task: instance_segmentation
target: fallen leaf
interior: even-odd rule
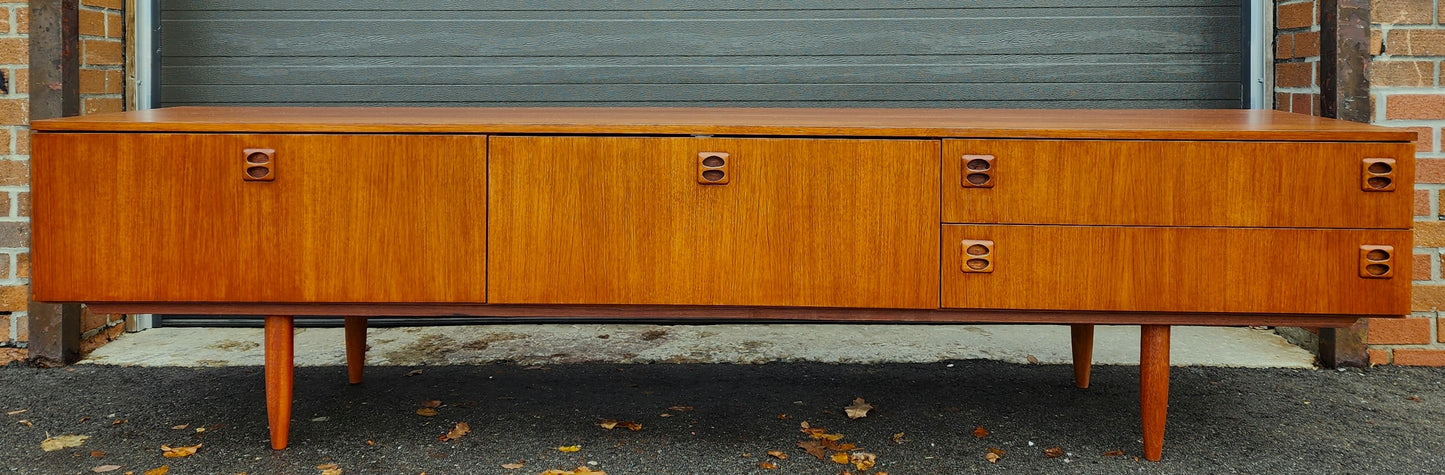
[[[858,448],[854,445],[856,444],[848,443],[838,444],[835,440],[823,439],[820,442],[824,448],[836,451],[849,451]]]
[[[870,410],[874,407],[866,402],[862,397],[855,399],[852,404],[844,408],[847,415],[850,419],[856,419],[866,417],[869,410]]]
[[[606,475],[605,472],[599,471],[594,471],[584,466],[580,466],[575,470],[571,471],[567,471],[556,469],[549,470],[541,473],[541,475]]]
[[[990,452],[985,454],[985,458],[988,462],[996,464],[1001,457],[1001,456],[992,452]]]
[[[599,426],[605,429],[610,430],[614,428],[618,425],[618,421],[609,419],[608,420],[604,420],[599,423]]]
[[[20,410],[16,410],[7,412],[6,415],[16,415],[28,412],[28,409],[22,409]]]
[[[170,469],[168,465],[164,465],[145,471],[143,475],[166,475]]]
[[[525,464],[524,460],[519,460],[518,462],[501,464],[501,467],[505,469],[518,469],[523,468]]]
[[[1064,451],[1059,447],[1053,447],[1045,449],[1044,453],[1047,458],[1055,458],[1064,455]]]
[[[1125,452],[1121,450],[1112,450],[1114,451],[1109,451],[1103,454],[1105,457],[1109,457],[1120,456],[1125,455]]]
[[[577,452],[581,449],[580,445],[574,445],[570,446],[561,446],[557,448],[561,452],[568,453]]]
[[[465,422],[458,422],[448,433],[439,437],[439,440],[444,441],[454,441],[466,435],[471,431],[469,425]]]
[[[182,424],[180,425],[172,426],[171,429],[176,430],[183,430],[189,427],[189,424]]]
[[[796,445],[800,448],[804,449],[809,454],[814,456],[820,460],[824,460],[826,455],[825,449],[823,448],[821,443],[815,440],[807,440],[803,441],[799,441]]]
[[[1033,355],[1029,354],[1026,355],[1026,360],[1031,364],[1038,364],[1039,360]]]
[[[850,454],[849,455],[848,462],[852,464],[859,470],[867,470],[876,464],[876,455],[871,453],[861,452],[855,452]]]
[[[410,371],[404,376],[408,377],[415,376],[422,374],[423,371],[420,369],[416,369],[414,370]]]
[[[110,424],[115,425],[119,425],[124,424],[129,421],[127,420],[129,419],[116,419]]]
[[[166,445],[162,445],[161,448],[163,451],[163,456],[167,458],[178,458],[187,457],[195,454],[202,444],[198,444],[194,446],[185,446],[171,447]]]
[[[632,421],[623,421],[618,424],[632,431],[638,431],[642,429],[642,424]]]
[[[96,450],[94,450],[90,452],[90,456],[96,458],[101,458],[106,456],[106,453],[102,451]]]
[[[429,408],[437,408],[441,406],[441,401],[437,400],[431,400],[422,402],[420,407]]]
[[[784,452],[773,450],[768,450],[767,454],[781,460],[785,460],[789,457]]]
[[[84,416],[77,421],[78,423],[82,423],[92,419],[90,416]]]
[[[988,430],[981,426],[978,426],[972,433],[975,437],[980,439],[988,436],[991,434]]]
[[[787,414],[783,413],[777,415],[777,419],[781,420],[785,420],[790,418]]]
[[[759,463],[759,467],[765,469],[770,470],[774,470],[779,467],[775,464],[768,462],[764,461],[764,462]]]
[[[695,410],[692,406],[685,406],[677,405],[675,406],[669,406],[668,410],[679,412],[687,412]]]
[[[19,424],[24,425],[27,427],[34,427],[33,423],[28,420],[20,420],[16,422]]]
[[[340,465],[333,463],[324,464],[316,466],[316,469],[323,470],[338,469]]]
[[[658,416],[664,418],[673,417],[673,415],[669,413],[662,413]]]
[[[344,472],[340,469],[327,469],[321,471],[319,475],[343,475]]]
[[[1410,396],[1405,399],[1407,400],[1415,402],[1422,402],[1422,399],[1418,396]]]
[[[92,468],[92,472],[98,473],[102,473],[114,471],[119,469],[122,467],[119,465],[103,465]]]
[[[71,447],[76,447],[82,445],[86,439],[91,437],[87,435],[63,435],[56,437],[49,437],[47,433],[47,438],[41,442],[41,447],[43,451],[49,452]]]
[[[835,453],[830,457],[833,462],[841,464],[848,464],[850,458],[848,453],[839,452]]]
[[[904,434],[905,433],[901,432],[893,435],[892,438],[893,441],[898,444],[902,444],[904,441]]]
[[[429,408],[421,408],[416,411],[416,414],[426,417],[432,417],[438,415],[438,413],[435,409]]]

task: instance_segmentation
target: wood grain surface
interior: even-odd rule
[[[529,134],[639,134],[897,137],[1251,140],[1292,140],[1404,142],[1416,139],[1413,131],[1265,110],[1038,110],[1016,109],[824,109],[670,108],[470,108],[256,107],[177,107],[34,121],[30,127],[39,131],[266,132],[444,133]]]
[[[938,141],[572,137],[494,137],[491,143],[489,301],[496,303],[783,305],[807,306],[937,308]],[[728,153],[729,184],[720,185],[697,183],[699,152]]]
[[[1359,246],[1376,244],[1391,245],[1398,250],[1412,249],[1410,230],[1329,230],[1307,229],[945,225],[942,235],[943,260],[942,306],[952,308],[1128,311],[1406,315],[1409,311],[1409,255],[1395,256],[1395,278],[1385,279],[1360,277]],[[994,240],[993,273],[966,273],[959,270],[962,258],[958,243],[966,239]]]
[[[60,134],[36,133],[33,138],[34,248],[34,299],[41,301],[317,302],[485,302],[485,136]],[[243,149],[274,149],[275,182],[243,181]]]
[[[1394,180],[1403,185],[1413,181],[1414,147],[1402,143],[1266,142],[1200,142],[1041,140],[944,140],[942,190],[944,223],[1059,224],[1410,229],[1413,195],[1410,186],[1397,186],[1392,192],[1362,190],[1362,160],[1368,158],[1394,158]],[[992,188],[964,187],[964,155],[992,155],[995,178]]]

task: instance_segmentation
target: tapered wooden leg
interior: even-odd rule
[[[1071,329],[1071,340],[1076,388],[1088,388],[1090,383],[1093,344],[1094,340],[1094,324],[1072,324]]]
[[[367,317],[345,317],[345,340],[348,374],[350,384],[358,384],[362,382],[366,351],[367,323]]]
[[[1152,461],[1161,460],[1168,403],[1169,379],[1169,371],[1170,325],[1142,325],[1141,332],[1140,375],[1142,427],[1145,459]]]
[[[280,450],[288,447],[289,429],[292,407],[294,358],[294,322],[292,316],[266,316],[265,321],[264,344],[264,369],[267,406],[272,449]]]

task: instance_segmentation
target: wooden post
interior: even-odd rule
[[[1142,429],[1145,459],[1158,462],[1162,457],[1162,451],[1168,403],[1169,381],[1169,369],[1170,325],[1141,325],[1140,373]]]
[[[1071,340],[1076,388],[1088,388],[1090,383],[1093,343],[1094,345],[1094,324],[1071,324]]]
[[[367,330],[367,317],[345,317],[344,324],[348,374],[350,384],[358,384],[362,382],[365,362]]]
[[[292,407],[294,360],[294,316],[266,316],[265,320],[264,339],[264,365],[265,387],[271,443],[274,450],[280,450],[287,447],[289,440],[289,429]]]
[[[78,115],[80,110],[79,89],[79,13],[78,0],[30,0],[29,5],[30,16],[29,25],[29,119],[34,120]],[[81,307],[77,304],[52,304],[36,302],[32,297],[27,307],[28,343],[28,359],[40,365],[56,365],[67,364],[79,359],[79,343]],[[30,152],[17,150],[18,155]]]

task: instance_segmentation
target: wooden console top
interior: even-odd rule
[[[563,134],[920,137],[1120,139],[1364,141],[1414,141],[1416,132],[1269,110],[1034,110],[1012,109],[777,109],[707,108],[443,108],[179,107],[44,120],[31,123],[32,131],[111,132],[354,133]]]

